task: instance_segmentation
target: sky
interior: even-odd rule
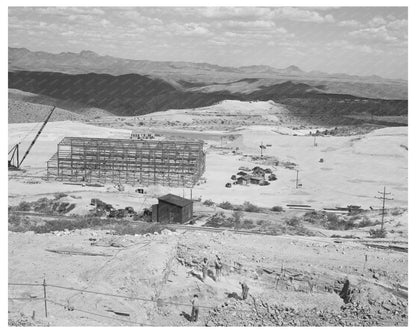
[[[25,47],[32,51],[44,51],[54,53],[90,50],[99,54],[130,59],[142,59],[158,61],[178,61],[203,62],[225,66],[267,65],[279,68],[295,65],[306,71],[321,71],[331,73],[344,73],[356,75],[378,75],[382,77],[408,79],[408,13],[406,7],[9,7],[9,47]]]

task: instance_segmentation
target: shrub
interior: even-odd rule
[[[251,229],[255,227],[253,220],[247,219],[246,218],[243,222],[243,225],[242,223],[241,228],[246,229]]]
[[[227,201],[220,203],[218,206],[223,209],[228,210],[233,210],[234,208],[234,207],[230,202]]]
[[[244,214],[242,213],[244,212],[238,211],[234,211],[232,215],[233,220],[237,223],[241,222],[241,220]]]
[[[225,214],[223,212],[219,212],[210,217],[204,225],[204,226],[213,227],[217,227],[234,228],[236,224],[234,219],[233,217],[229,218],[226,218]]]
[[[371,226],[373,225],[373,221],[372,223],[371,220],[366,216],[365,215],[359,223],[358,226],[360,228]]]
[[[20,215],[14,214],[9,214],[8,217],[8,224],[14,226],[15,226],[19,225],[22,219]]]
[[[280,206],[273,206],[271,209],[272,211],[277,212],[282,212],[285,210]]]
[[[352,235],[346,235],[342,236],[340,235],[334,234],[329,237],[334,238],[338,238],[353,239],[359,239],[359,237]]]
[[[331,230],[343,230],[350,229],[354,227],[354,222],[352,221],[349,222],[340,217],[334,213],[327,213],[327,228]]]
[[[211,200],[209,198],[207,201],[206,199],[203,203],[203,205],[210,207],[216,204]]]
[[[23,201],[21,202],[20,202],[16,208],[16,210],[21,211],[30,211],[31,209],[31,204],[29,202]]]
[[[53,199],[49,199],[45,197],[43,197],[32,203],[32,204],[34,211],[43,213],[52,214],[53,212],[53,206],[55,203]]]
[[[260,210],[261,209],[257,206],[247,201],[245,202],[244,202],[243,206],[243,210],[247,212],[259,212]]]
[[[369,232],[371,238],[386,238],[387,234],[387,232],[384,228],[382,229],[370,229]]]
[[[260,226],[264,227],[269,226],[271,225],[271,221],[265,220],[259,220],[256,222],[258,226]]]
[[[326,226],[327,220],[326,212],[313,210],[304,214],[303,219],[308,222],[314,224],[320,224]]]
[[[350,220],[346,220],[344,221],[342,220],[340,221],[343,226],[344,230],[348,230],[353,229],[356,227],[356,223],[355,225],[354,220],[348,219]]]
[[[235,228],[239,228],[240,226],[243,215],[244,214],[240,211],[234,211],[232,215],[232,221],[234,222],[235,226]]]
[[[57,192],[59,193],[55,193],[54,196],[55,199],[58,200],[64,197],[67,197],[68,195],[62,192]]]
[[[391,215],[396,216],[401,215],[403,213],[402,209],[398,208],[394,208],[391,212]]]
[[[289,219],[286,219],[285,222],[288,226],[295,227],[299,227],[301,224],[301,219],[298,217],[294,216]]]

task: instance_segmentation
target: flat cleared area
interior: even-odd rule
[[[296,129],[280,126],[251,125],[230,130],[204,131],[194,131],[187,129],[163,129],[156,127],[149,130],[162,133],[165,137],[202,139],[206,142],[207,157],[205,174],[206,182],[193,188],[194,198],[210,199],[216,202],[227,201],[239,204],[248,201],[263,207],[286,204],[307,204],[317,208],[336,206],[357,205],[367,208],[379,204],[373,197],[386,186],[394,196],[394,206],[407,207],[408,177],[407,159],[408,153],[407,127],[386,128],[375,130],[367,134],[347,136],[316,136],[316,146],[314,146],[315,137],[309,136],[310,129]],[[46,175],[46,162],[56,151],[56,146],[63,137],[68,136],[101,137],[106,138],[129,138],[131,130],[89,125],[79,122],[66,121],[49,124],[41,135],[24,163],[25,173],[16,172],[15,175]],[[241,166],[252,168],[256,166],[271,168],[278,178],[267,186],[249,185],[237,185],[227,189],[225,185]],[[39,179],[40,183],[33,186],[12,178],[9,182],[9,195],[14,197],[20,194],[56,192],[66,186],[56,182],[49,182]],[[21,146],[23,152],[34,136],[25,136],[33,128],[34,124],[9,124],[9,146],[23,139]],[[182,195],[183,189],[161,189],[161,191],[171,192]],[[260,159],[260,144],[269,146],[263,152],[265,159]],[[299,170],[299,182],[303,187],[296,189],[296,170]],[[291,162],[296,164],[293,169],[285,168],[285,162]],[[265,105],[261,101],[258,110]],[[169,119],[177,119],[173,113]],[[233,110],[233,104],[227,108]],[[251,113],[252,107],[246,113]]]
[[[88,122],[58,121],[47,125],[24,162],[21,171],[9,171],[9,206],[46,199],[74,206],[71,211],[62,215],[18,212],[9,215],[9,226],[14,224],[11,218],[23,223],[43,225],[50,220],[59,225],[93,217],[92,199],[99,199],[119,210],[129,206],[139,213],[157,202],[157,197],[170,193],[194,199],[195,226],[167,225],[177,230],[143,234],[116,234],[105,226],[38,233],[9,231],[9,283],[42,283],[46,277],[48,297],[49,318],[43,316],[42,286],[9,286],[9,318],[14,318],[20,313],[29,319],[35,310],[37,325],[70,326],[146,325],[171,326],[205,325],[210,326],[396,326],[407,326],[408,257],[407,253],[408,127],[381,128],[359,134],[313,136],[309,134],[326,129],[303,125],[294,126],[283,109],[268,102],[248,103],[230,101],[208,108],[189,110],[176,110],[139,117],[111,117]],[[206,170],[200,182],[193,189],[152,186],[125,186],[121,192],[111,182],[100,187],[65,184],[46,177],[46,162],[54,153],[63,137],[72,136],[129,139],[132,131],[157,134],[164,139],[202,139],[206,153]],[[305,220],[300,227],[289,226],[288,219],[304,216],[305,211],[292,210],[286,205],[304,205],[316,210],[357,205],[365,211],[357,217],[370,223],[350,229],[331,229]],[[220,208],[218,204],[226,201],[236,206],[249,202],[262,208],[257,212],[244,211],[244,219],[257,226],[267,223],[276,231],[273,236],[241,230],[208,228],[203,224],[216,216],[225,221],[233,218],[235,211]],[[265,186],[253,184],[225,186],[241,167],[252,169],[256,166],[271,169],[278,179]],[[9,124],[9,148],[21,141],[21,155],[26,150],[41,124]],[[370,239],[369,230],[379,225],[381,201],[375,198],[385,185],[395,201],[388,201],[384,227],[388,231],[385,239]],[[191,297],[196,293],[200,295],[200,319],[196,324],[189,321]],[[346,277],[352,285],[352,303],[345,304],[339,295]],[[222,278],[215,281],[213,261],[220,254],[224,264]],[[205,256],[210,262],[208,277],[202,282],[200,263]],[[249,299],[241,301],[240,280],[250,286]],[[270,211],[273,206],[283,206],[284,212]],[[141,221],[126,220],[132,228]],[[296,170],[301,187],[296,188]],[[136,188],[143,188],[145,193],[138,194]],[[210,199],[217,205],[203,204]],[[266,147],[260,157],[261,144]],[[123,222],[114,218],[114,224]]]

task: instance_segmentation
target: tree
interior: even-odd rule
[[[237,229],[240,227],[242,219],[244,215],[242,211],[234,211],[232,215],[232,218],[234,222],[236,230]]]

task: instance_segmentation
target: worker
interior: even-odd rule
[[[208,259],[206,258],[204,258],[202,264],[202,279],[204,282],[207,275],[208,269]]]
[[[339,295],[344,301],[345,303],[349,303],[350,302],[351,294],[350,286],[350,282],[347,276],[344,282],[343,287]]]
[[[215,280],[218,281],[219,281],[221,274],[222,267],[222,263],[220,258],[217,254],[216,256],[215,265]]]
[[[241,284],[242,292],[242,299],[245,300],[247,299],[249,288],[245,282],[239,282],[240,286]]]
[[[199,301],[198,296],[196,293],[193,297],[192,302],[191,300],[192,305],[191,320],[192,321],[196,322],[198,320],[199,308]]]

